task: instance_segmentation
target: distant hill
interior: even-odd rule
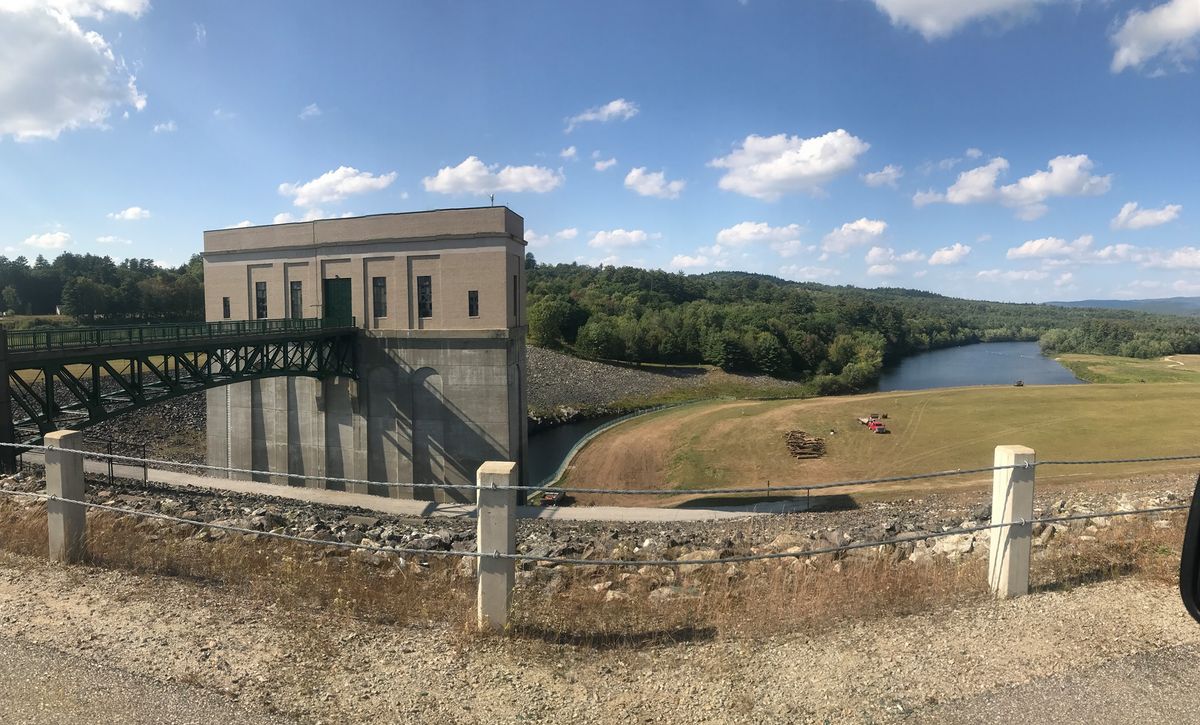
[[[1130,300],[1100,300],[1056,301],[1045,303],[1051,305],[1065,307],[1121,310],[1130,310],[1150,313],[1193,316],[1200,316],[1200,297],[1173,297],[1169,298]]]

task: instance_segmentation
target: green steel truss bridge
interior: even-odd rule
[[[321,379],[344,376],[357,379],[356,328],[353,319],[339,320],[307,318],[296,319],[0,331],[0,443],[38,443],[45,433],[64,428],[81,429],[135,409],[194,392],[243,381],[282,376],[299,376]],[[0,465],[10,471],[15,455],[14,448],[1,448]]]

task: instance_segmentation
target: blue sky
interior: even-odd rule
[[[151,258],[176,265],[201,249],[203,230],[248,223],[487,204],[489,193],[525,218],[530,249],[540,260],[627,264],[691,272],[741,269],[833,284],[917,287],[959,296],[1023,301],[1200,294],[1200,89],[1195,70],[1200,37],[1200,0],[745,0],[630,2],[152,2],[148,0],[3,0],[0,13],[0,246],[8,257],[73,251]]]

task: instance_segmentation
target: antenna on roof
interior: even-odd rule
[[[489,199],[490,201],[489,206],[494,206],[494,197],[495,197],[494,193],[489,195]]]

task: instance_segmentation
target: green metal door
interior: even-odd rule
[[[327,321],[350,324],[352,319],[352,302],[351,279],[324,279],[323,284],[323,318]]]

